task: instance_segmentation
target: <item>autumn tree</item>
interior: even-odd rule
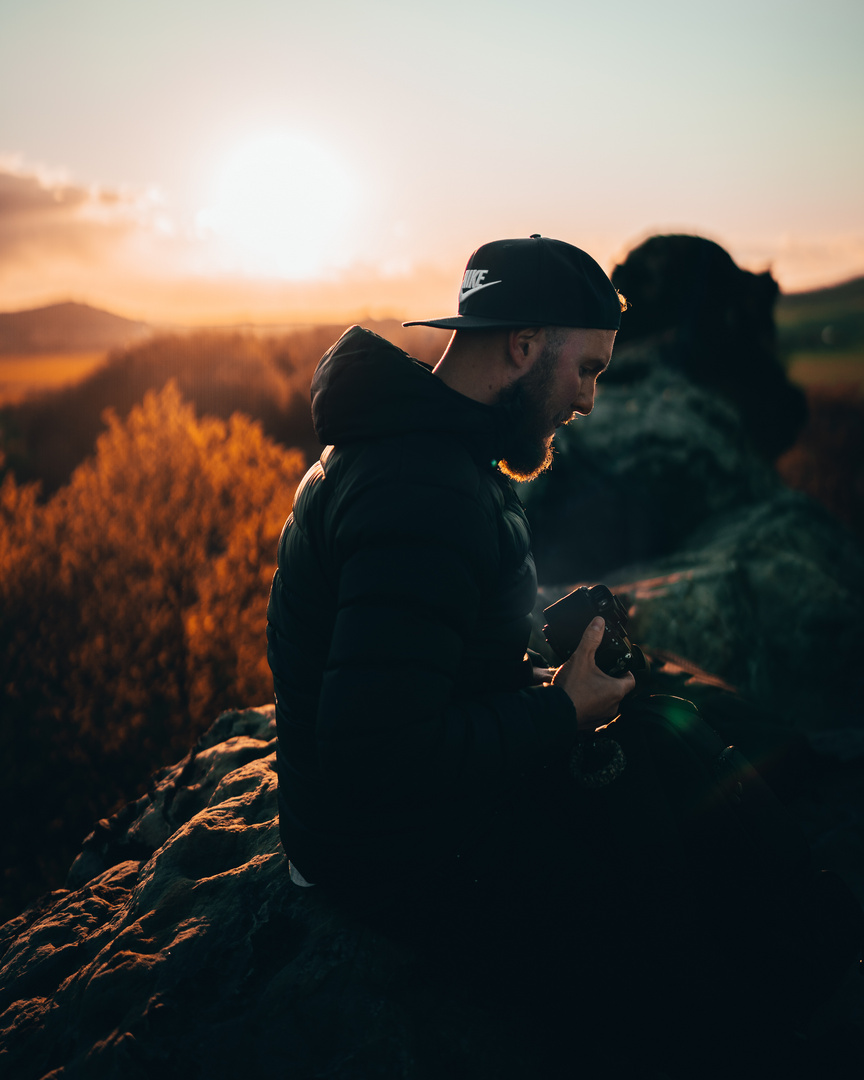
[[[266,604],[278,537],[304,467],[302,455],[268,440],[259,424],[238,413],[226,420],[198,417],[171,381],[158,393],[150,392],[123,422],[109,411],[95,454],[76,469],[69,483],[40,506],[34,485],[18,485],[10,472],[0,487],[0,704],[2,710],[4,798],[13,814],[24,799],[68,860],[94,815],[105,812],[116,799],[128,798],[154,768],[179,756],[223,708],[268,702],[273,692],[266,656]],[[27,852],[28,836],[15,834],[11,861],[39,863],[37,851]],[[34,847],[45,842],[38,829],[29,829]],[[41,878],[51,879],[51,867],[41,867]]]

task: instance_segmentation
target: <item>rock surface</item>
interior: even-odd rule
[[[598,385],[597,403],[587,423],[578,419],[556,433],[554,463],[551,470],[521,489],[531,522],[538,572],[542,581],[579,580],[646,559],[673,554],[694,530],[720,515],[773,498],[783,486],[772,465],[756,452],[747,436],[742,417],[731,402],[710,387],[701,385],[668,361],[657,347],[634,344],[615,353],[611,367]]]
[[[858,623],[864,604],[864,553],[850,531],[814,501],[785,487],[772,467],[751,449],[732,405],[657,358],[636,349],[621,357],[617,383],[611,376],[588,423],[572,425],[555,438],[560,447],[552,469],[524,490],[545,606],[577,584],[601,581],[627,594],[633,609],[632,639],[647,648],[670,650],[723,677],[763,706],[773,708],[798,728],[864,727],[864,667],[860,662]]]
[[[646,649],[676,653],[724,679],[762,708],[800,730],[864,729],[864,668],[859,661],[859,626],[864,598],[864,560],[856,543],[830,515],[804,496],[778,487],[773,496],[735,511],[716,515],[691,534],[674,555],[610,571],[603,579],[631,609],[630,637]],[[542,609],[573,587],[573,583],[541,588],[536,620],[542,625]]]
[[[773,313],[777,289],[769,274],[754,275],[738,268],[720,246],[697,236],[656,236],[635,248],[612,275],[632,305],[622,320],[612,364],[599,385],[596,408],[588,422],[577,421],[557,433],[553,469],[523,488],[544,606],[577,584],[601,581],[626,593],[633,610],[632,639],[647,648],[676,652],[721,677],[801,730],[864,728],[864,667],[860,662],[857,626],[864,603],[864,551],[849,531],[818,504],[785,488],[771,461],[796,438],[807,413],[801,389],[790,384],[777,357]]]
[[[739,268],[722,246],[700,236],[675,234],[652,236],[630,251],[622,263],[613,268],[612,281],[630,302],[616,340],[616,350],[634,345],[652,345],[661,351],[665,362],[685,374],[690,380],[730,404],[738,415],[750,446],[767,461],[772,461],[794,442],[806,419],[808,408],[803,390],[789,381],[778,352],[774,312],[780,289],[770,272],[755,273]]]
[[[150,793],[95,829],[69,873],[68,888],[48,894],[0,931],[0,1074],[18,1080],[163,1077],[413,1078],[463,1076],[498,1078],[531,1073],[502,1024],[464,993],[457,979],[446,987],[417,971],[416,960],[379,935],[347,924],[310,891],[292,885],[278,839],[273,708],[223,714],[184,760],[156,776]]]
[[[95,828],[69,872],[67,888],[49,894],[0,929],[0,1074],[22,1080],[257,1077],[432,1080],[462,1076],[477,1080],[507,1080],[537,1075],[532,1049],[490,1006],[472,996],[461,977],[444,978],[381,935],[349,923],[315,892],[292,885],[278,839],[273,708],[224,713],[182,762],[154,776],[148,794]],[[756,468],[727,407],[680,385],[675,374],[653,372],[646,380],[669,379],[664,391],[679,386],[687,424],[728,432],[723,451],[713,455],[685,454],[670,419],[645,401],[646,429],[634,425],[611,469],[641,470],[640,444],[659,423],[667,433],[655,479],[678,470],[663,513],[684,523],[688,506],[704,516],[671,553],[613,567],[606,580],[632,605],[634,641],[686,657],[723,677],[806,734],[822,762],[794,803],[821,866],[839,871],[864,903],[864,747],[857,626],[862,598],[861,552],[826,513],[781,486],[766,465]],[[829,1038],[843,1025],[864,1037],[864,986],[850,981],[818,1022]],[[573,586],[576,578],[542,590],[540,609]],[[609,420],[605,438],[615,438],[616,424]]]
[[[0,929],[0,1074],[22,1080],[257,1077],[436,1080],[455,1076],[497,1080],[535,1075],[531,1049],[490,1008],[472,997],[461,979],[434,973],[380,934],[352,925],[309,890],[292,885],[278,839],[273,708],[224,713],[184,760],[156,775],[148,794],[96,828],[70,870],[68,888],[52,892]],[[864,901],[864,748],[828,740],[822,748],[839,766],[815,778],[799,801],[800,815],[822,866],[839,870]],[[828,1032],[861,1024],[864,990],[859,980],[850,980],[815,1027]]]

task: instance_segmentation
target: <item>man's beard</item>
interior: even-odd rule
[[[551,398],[557,369],[560,347],[547,343],[535,363],[529,371],[500,393],[497,404],[505,408],[507,417],[504,426],[500,466],[502,472],[516,481],[531,481],[549,468],[553,459],[552,440],[556,426],[566,420],[570,415],[556,417],[551,414]]]

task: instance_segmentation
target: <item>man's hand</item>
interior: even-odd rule
[[[619,678],[610,677],[595,664],[595,653],[602,640],[605,624],[601,617],[596,617],[586,629],[578,647],[568,660],[558,669],[552,681],[566,692],[573,702],[577,712],[577,726],[580,731],[592,731],[618,714],[621,700],[635,687],[635,680],[631,671]]]
[[[532,685],[541,685],[548,684],[552,682],[557,669],[553,668],[533,666],[532,670],[533,674]]]

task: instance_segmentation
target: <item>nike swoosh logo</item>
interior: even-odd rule
[[[504,279],[499,279],[498,281],[488,282],[475,286],[467,290],[460,290],[460,295],[459,299],[460,303],[469,296],[493,285],[499,284]]]

